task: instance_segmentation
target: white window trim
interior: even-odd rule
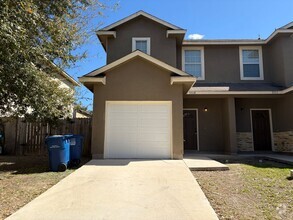
[[[150,38],[148,37],[133,37],[132,40],[132,51],[135,51],[136,49],[136,41],[147,41],[147,54],[150,55],[150,48],[151,50],[150,43]]]
[[[262,47],[260,46],[242,46],[240,47],[239,48],[240,67],[240,76],[241,80],[264,80],[263,65]],[[258,77],[245,77],[244,74],[243,64],[243,60],[242,51],[245,50],[258,50],[259,56],[259,66],[260,76]]]
[[[201,77],[196,77],[197,80],[205,80],[205,70],[204,53],[204,47],[183,47],[182,50],[182,70],[185,71],[185,55],[184,51],[189,50],[200,50],[201,52]]]

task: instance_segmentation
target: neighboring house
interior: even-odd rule
[[[78,82],[72,77],[63,70],[53,63],[47,60],[45,64],[45,61],[42,65],[38,64],[38,66],[42,66],[42,68],[47,69],[52,73],[52,77],[51,78],[60,82],[60,88],[63,88],[70,89],[72,92],[73,95],[75,92],[75,88],[76,86],[80,86],[80,83]],[[72,118],[75,116],[74,113],[74,105],[70,106],[70,113],[69,117]],[[10,117],[12,113],[11,111],[10,113],[6,113],[6,115],[0,115],[0,117]],[[31,107],[29,107],[27,111],[30,112],[32,111]]]
[[[73,93],[75,92],[75,88],[76,86],[80,86],[79,82],[78,82],[72,77],[63,70],[53,63],[48,61],[47,65],[51,72],[52,71],[54,73],[55,79],[59,80],[60,84],[61,83],[60,87],[62,88],[66,88],[71,89]]]
[[[63,70],[53,63],[52,62],[48,62],[50,70],[54,73],[53,79],[55,76],[55,80],[58,80],[61,84],[60,83],[60,88],[63,88],[70,89],[72,92],[73,95],[75,92],[75,88],[76,86],[80,86],[80,83],[78,82],[72,77]],[[74,105],[71,105],[70,108],[70,115],[67,116],[70,118],[76,118],[76,113],[74,110]]]
[[[184,40],[185,30],[144,12],[140,11],[117,22],[97,31],[97,35],[107,54],[107,65],[95,70],[80,78],[81,82],[94,93],[92,139],[92,157],[97,158],[171,158],[178,159],[183,157],[184,152],[191,150],[203,152],[215,152],[236,153],[240,151],[280,151],[293,152],[293,22],[276,30],[265,40]]]
[[[93,115],[89,112],[81,109],[75,109],[73,113],[73,118],[91,118],[92,116]]]
[[[53,73],[52,78],[60,82],[60,88],[70,89],[72,92],[73,95],[75,92],[75,88],[76,86],[80,86],[80,83],[78,82],[72,77],[63,70],[56,65],[52,62],[48,61],[46,65],[46,68],[49,68],[52,73]],[[76,117],[76,113],[74,110],[74,105],[70,105],[72,106],[69,106],[70,110],[70,114],[67,116],[70,118],[74,118]],[[44,63],[43,66],[45,65]]]

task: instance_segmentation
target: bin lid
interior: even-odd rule
[[[45,139],[57,139],[62,138],[63,140],[64,136],[62,135],[51,135],[53,136],[49,136]]]

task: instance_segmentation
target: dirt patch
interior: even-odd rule
[[[74,171],[74,169],[69,169],[64,172],[50,172],[48,165],[48,160],[47,156],[23,156],[19,157],[5,156],[0,156],[0,219],[4,219],[45,191],[65,177]],[[90,160],[86,158],[82,160],[81,165]]]
[[[293,181],[288,178],[289,172],[292,167],[287,165],[270,161],[255,159],[249,159],[251,160],[239,161],[234,161],[227,164],[231,171],[220,171],[214,172],[206,171],[196,171],[192,172],[196,178],[217,214],[220,219],[235,219],[239,220],[244,219],[293,219]]]

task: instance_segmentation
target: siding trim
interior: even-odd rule
[[[84,77],[92,77],[109,70],[116,67],[121,64],[126,62],[136,57],[140,57],[145,59],[156,65],[161,67],[169,71],[177,74],[180,76],[187,76],[192,77],[191,75],[187,73],[161,61],[155,58],[140,51],[137,50],[133,52],[113,62],[94,71],[88,74],[84,75]]]
[[[138,50],[136,48],[136,41],[146,41],[147,43],[147,54],[150,55],[151,49],[151,38],[149,37],[133,37],[132,40],[132,51]]]
[[[184,40],[182,44],[182,46],[204,45],[264,45],[270,42],[277,34],[282,33],[289,33],[293,34],[293,30],[291,29],[286,29],[284,30],[281,29],[274,31],[267,39],[263,40],[264,39],[256,40],[236,40],[232,39],[218,40]]]
[[[293,86],[292,86],[288,88],[280,91],[201,91],[197,89],[201,87],[193,88],[195,87],[191,88],[188,92],[188,95],[196,94],[211,95],[228,95],[226,94],[233,95],[255,95],[253,94],[260,95],[282,95],[293,91]]]

